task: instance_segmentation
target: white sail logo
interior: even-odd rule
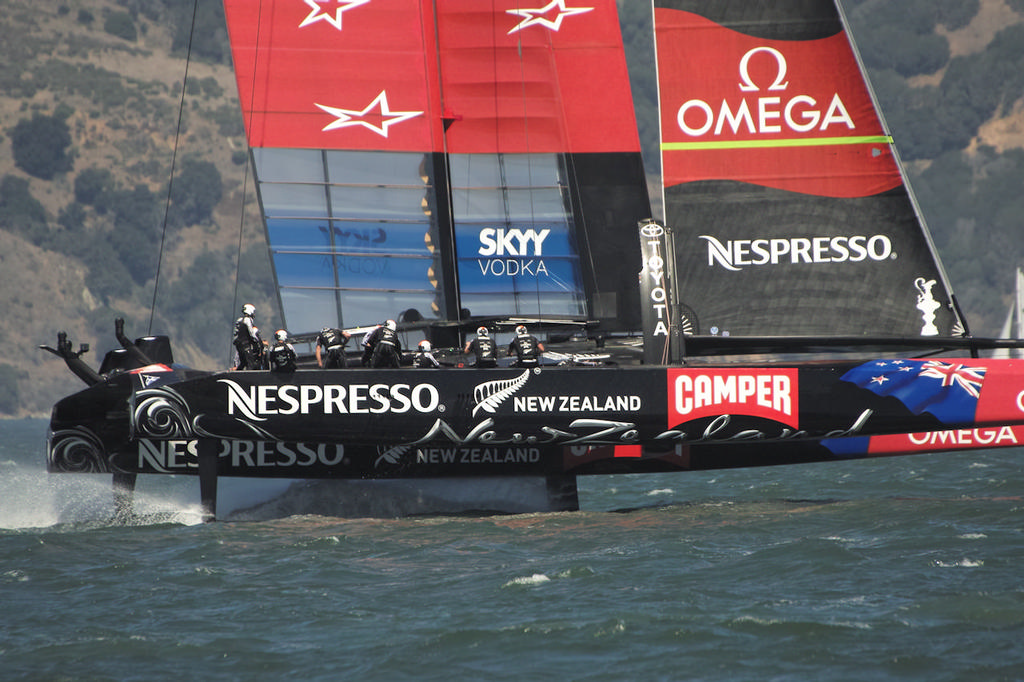
[[[542,26],[553,31],[558,32],[565,17],[585,13],[592,11],[594,7],[566,7],[566,0],[553,0],[543,7],[532,9],[518,9],[506,10],[507,14],[517,15],[524,18],[514,27],[508,31],[509,35],[534,25]],[[554,13],[554,19],[549,19],[548,15]]]
[[[298,26],[302,28],[319,21],[324,21],[340,31],[342,30],[342,12],[366,4],[371,0],[304,0],[305,4],[313,9]],[[334,5],[334,10],[333,16],[325,6]]]
[[[362,110],[350,110],[314,103],[317,108],[337,118],[323,128],[321,132],[325,132],[348,127],[361,126],[386,138],[391,125],[422,115],[423,111],[391,111],[388,101],[386,91],[382,90],[374,100]]]
[[[889,237],[884,235],[863,235],[847,236],[728,240],[724,243],[709,235],[699,235],[707,242],[708,266],[719,265],[728,270],[737,271],[747,266],[778,265],[782,263],[799,264],[814,264],[870,261],[882,261],[896,257]]]
[[[484,228],[479,233],[479,242],[478,255],[488,257],[477,260],[482,275],[503,276],[516,276],[521,275],[536,276],[549,274],[543,259],[543,243],[552,231],[548,228],[537,230],[532,228],[525,230],[517,228]]]
[[[783,102],[783,97],[774,95],[760,96],[754,99],[745,96],[736,103],[723,98],[717,113],[712,105],[702,99],[691,99],[678,108],[676,119],[680,130],[691,137],[701,137],[712,131],[715,136],[721,136],[728,126],[733,134],[777,134],[783,132],[783,126],[792,132],[805,133],[815,130],[825,131],[834,126],[844,126],[850,131],[856,127],[839,94],[835,92],[824,113],[815,98],[803,94],[797,95]],[[741,93],[757,93],[762,90],[750,75],[750,61],[765,54],[775,62],[775,76],[765,89],[768,92],[784,92],[790,87],[786,78],[788,67],[785,56],[776,48],[761,46],[745,52],[739,63],[740,81],[737,86]]]

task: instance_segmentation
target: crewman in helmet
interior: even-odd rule
[[[244,304],[241,309],[242,315],[234,322],[233,341],[237,354],[236,370],[260,369],[260,363],[259,359],[262,353],[262,344],[253,320],[257,311],[252,304]]]
[[[431,343],[424,339],[418,345],[414,363],[417,368],[422,368],[435,369],[440,368],[440,362],[434,357]]]
[[[373,350],[380,336],[383,323],[376,325],[365,334],[360,344],[363,350],[360,363],[364,367],[370,367],[372,363]]]
[[[539,363],[539,355],[545,351],[543,344],[534,336],[530,334],[524,325],[518,325],[515,329],[515,337],[509,347],[509,355],[515,355],[517,359],[513,366],[517,367],[536,367]]]
[[[324,327],[317,338],[315,352],[318,366],[326,369],[345,368],[347,364],[345,346],[352,335],[342,329]]]
[[[389,318],[378,331],[378,335],[372,350],[371,367],[376,368],[389,367],[396,368],[400,367],[402,351],[401,342],[398,335],[396,322]]]
[[[493,339],[490,338],[488,330],[485,326],[480,326],[476,331],[476,338],[467,342],[464,348],[464,354],[474,353],[475,359],[475,366],[478,368],[492,368],[497,366],[496,357],[496,348]]]
[[[292,345],[288,341],[288,332],[283,329],[275,331],[275,342],[269,351],[269,367],[272,372],[293,372],[296,368],[296,354]]]

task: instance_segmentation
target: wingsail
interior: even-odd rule
[[[603,329],[638,329],[635,223],[650,212],[615,1],[601,0],[573,10],[557,4],[530,10],[511,0],[482,4],[473,0],[307,3],[279,0],[227,0],[225,5],[243,112],[285,319],[293,331],[368,324],[385,317],[442,322],[482,316],[526,316],[598,321]]]

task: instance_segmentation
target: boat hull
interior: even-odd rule
[[[48,441],[48,471],[144,474],[197,474],[201,443],[215,451],[217,476],[318,479],[413,479],[475,477],[530,477],[670,471],[757,466],[952,449],[969,442],[979,447],[1013,446],[1024,421],[1024,362],[960,358],[718,366],[419,370],[305,370],[284,374],[249,371],[184,375],[176,370],[126,372],[61,401],[54,408]],[[912,434],[974,433],[973,435],[915,439]]]

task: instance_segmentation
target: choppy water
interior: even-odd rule
[[[701,474],[580,478],[581,513],[385,520],[297,517],[271,522],[199,524],[197,480],[155,477],[141,482],[137,498],[148,522],[130,527],[110,525],[109,477],[47,475],[42,468],[45,421],[0,422],[0,680],[616,680],[845,680],[1024,680],[1024,478],[1021,449]]]

